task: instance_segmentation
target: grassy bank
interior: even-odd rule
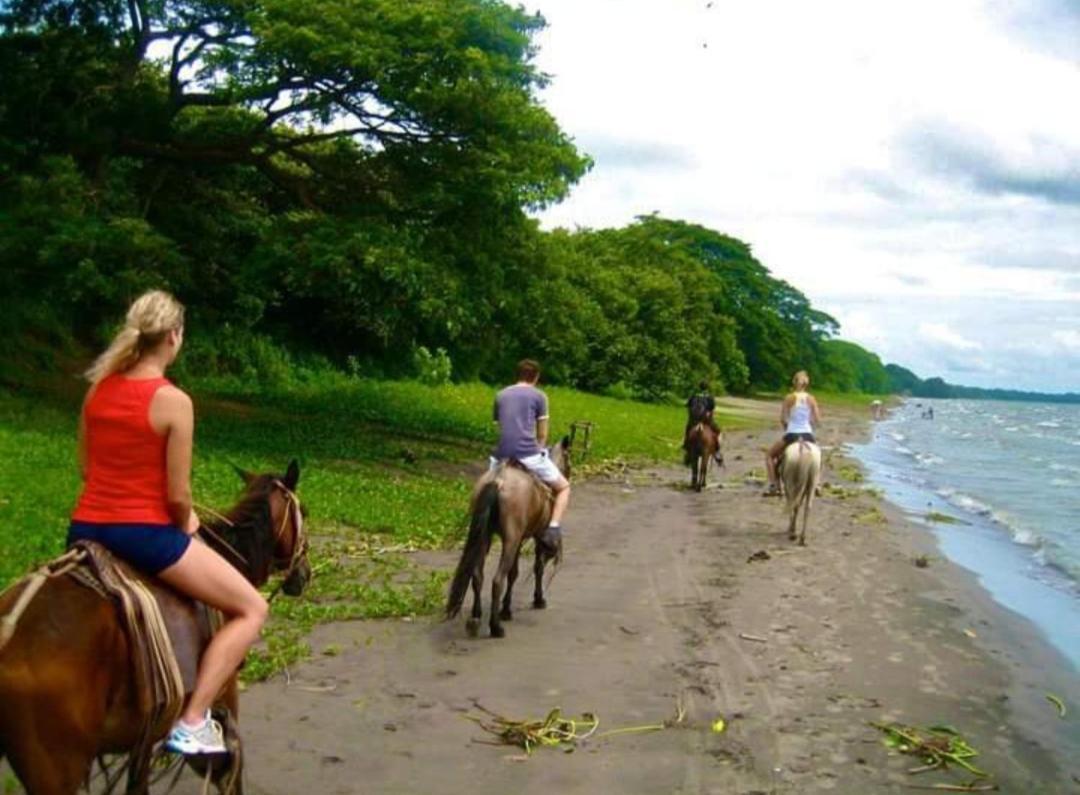
[[[245,669],[246,678],[261,678],[310,652],[303,638],[314,624],[332,620],[417,614],[435,611],[443,598],[446,574],[415,565],[406,551],[454,545],[463,529],[471,481],[495,437],[490,417],[494,390],[487,385],[469,384],[430,387],[414,382],[380,381],[327,374],[284,388],[258,390],[234,381],[204,381],[188,385],[195,397],[197,416],[194,486],[197,502],[220,509],[232,504],[240,485],[232,464],[259,471],[282,471],[290,458],[297,457],[302,465],[300,493],[309,511],[313,538],[312,561],[318,574],[304,599],[276,599],[266,640]],[[52,403],[0,392],[0,587],[61,550],[68,516],[79,487],[74,457],[76,409],[71,400]],[[679,406],[634,403],[551,387],[552,437],[564,433],[575,419],[595,422],[594,442],[587,463],[599,464],[616,459],[632,462],[677,461],[684,414]],[[725,427],[745,427],[753,422],[744,417],[722,416]]]

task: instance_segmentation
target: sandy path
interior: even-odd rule
[[[566,560],[552,587],[546,612],[529,608],[531,586],[524,574],[517,590],[518,608],[505,640],[466,639],[462,621],[361,622],[323,627],[314,634],[312,648],[341,648],[293,670],[289,686],[281,678],[249,689],[243,700],[248,789],[255,793],[626,793],[907,792],[909,758],[888,755],[867,720],[953,723],[973,741],[1005,792],[1077,792],[1080,746],[1076,718],[1059,722],[1041,694],[1052,689],[1080,708],[1078,683],[1028,626],[991,604],[966,575],[937,559],[925,570],[911,565],[913,553],[933,550],[929,537],[892,516],[887,524],[860,522],[879,500],[824,498],[816,506],[807,549],[793,549],[784,537],[779,501],[762,499],[741,481],[746,467],[757,465],[758,438],[743,433],[728,443],[727,487],[696,495],[671,487],[677,471],[642,473],[623,483],[588,483],[575,490]],[[604,729],[653,723],[672,716],[678,699],[686,706],[686,727],[591,741],[570,754],[542,748],[527,761],[517,749],[477,744],[487,736],[464,718],[475,702],[510,718],[539,718],[558,705],[567,713],[596,712]],[[728,720],[728,731],[715,735],[707,727],[719,715]],[[748,563],[751,552],[769,550],[770,560]],[[950,780],[946,775],[927,774],[913,783]]]

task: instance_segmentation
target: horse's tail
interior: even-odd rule
[[[482,558],[492,531],[498,519],[499,482],[493,480],[482,487],[474,502],[469,531],[463,551],[451,583],[446,609],[446,618],[453,618],[459,613],[473,575]]]

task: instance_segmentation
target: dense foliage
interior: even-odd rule
[[[192,366],[273,378],[291,366],[287,350],[326,357],[339,366],[373,374],[500,379],[523,354],[541,357],[553,381],[614,394],[652,397],[684,392],[703,376],[732,391],[782,387],[795,369],[810,369],[816,384],[840,390],[881,390],[881,362],[856,346],[830,340],[837,324],[755,259],[746,243],[699,226],[648,216],[622,229],[543,232],[528,213],[563,198],[590,165],[536,98],[547,78],[533,65],[534,39],[545,20],[494,0],[9,0],[0,11],[0,333],[1,360],[37,341],[47,350],[68,339],[96,347],[129,298],[150,285],[174,290],[191,309]]]

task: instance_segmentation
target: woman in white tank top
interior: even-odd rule
[[[787,395],[782,405],[780,419],[784,433],[784,437],[772,445],[766,455],[766,464],[768,475],[768,494],[780,494],[777,472],[777,461],[788,445],[800,440],[815,441],[814,428],[820,424],[821,415],[815,398],[806,391],[810,380],[806,371],[798,371],[792,379],[794,391]]]

